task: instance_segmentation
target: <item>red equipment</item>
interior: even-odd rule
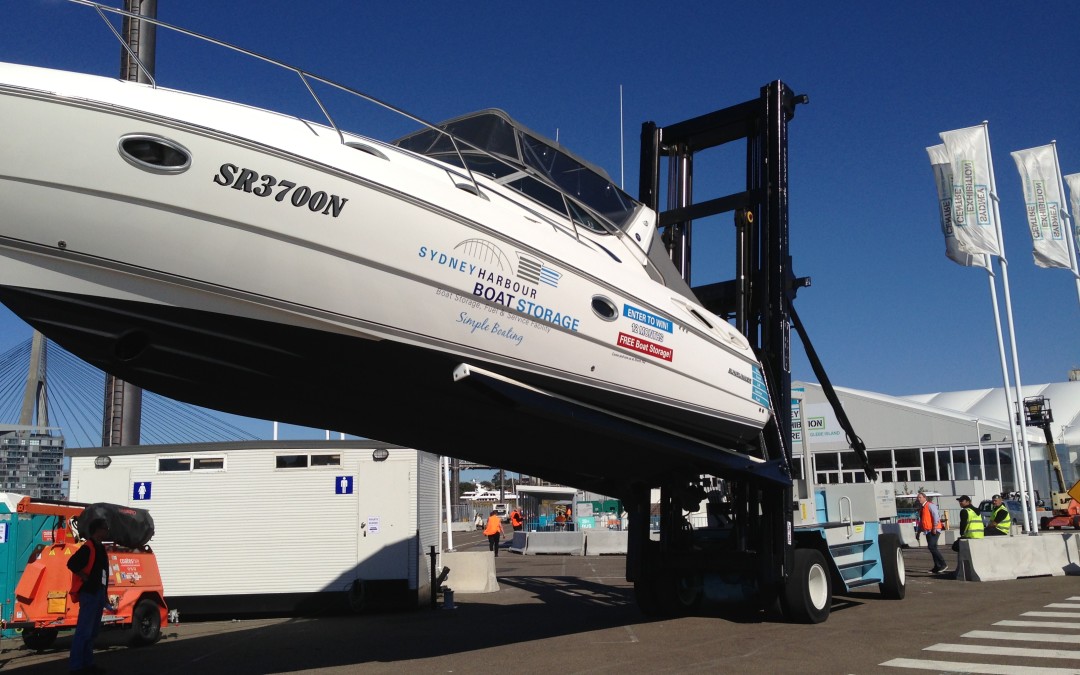
[[[65,564],[79,547],[76,542],[77,522],[87,505],[64,502],[37,501],[25,496],[17,505],[17,513],[52,515],[58,517],[52,543],[41,544],[35,550],[16,588],[14,610],[7,628],[21,628],[24,642],[28,648],[39,650],[50,647],[61,629],[74,629],[80,606],[70,593],[72,574]],[[160,638],[162,625],[167,623],[168,613],[156,558],[149,546],[127,548],[106,541],[109,581],[107,602],[101,621],[109,627],[133,628],[132,645],[151,645]],[[131,511],[128,507],[114,508]]]

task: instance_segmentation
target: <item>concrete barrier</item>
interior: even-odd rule
[[[989,537],[977,540],[961,540],[958,558],[957,579],[969,581],[994,581],[1036,576],[1051,576],[1080,575],[1080,536],[1076,533],[1044,533],[1037,536]]]
[[[585,538],[585,555],[619,554],[624,555],[627,553],[628,531],[624,531],[601,529],[589,529],[583,531]]]
[[[528,533],[523,531],[515,531],[511,540],[509,548],[510,551],[520,554],[524,554],[527,546],[527,537]]]
[[[884,523],[881,527],[882,533],[892,533],[898,535],[902,546],[914,548],[917,547],[925,547],[925,541],[922,537],[916,538],[913,523]]]
[[[526,555],[547,554],[557,554],[584,555],[585,536],[583,531],[575,531],[573,532],[525,532],[526,540],[524,548],[521,552]]]
[[[499,586],[496,579],[494,557],[491,552],[442,552],[442,565],[450,568],[450,573],[445,586],[454,590],[456,594],[467,593],[486,593],[499,591]]]

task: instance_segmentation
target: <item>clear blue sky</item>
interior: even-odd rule
[[[159,18],[264,53],[367,92],[434,122],[484,107],[498,107],[620,177],[619,86],[624,86],[625,186],[636,195],[640,124],[647,119],[665,125],[753,98],[767,81],[781,79],[811,99],[790,124],[790,246],[798,276],[811,276],[814,285],[800,292],[796,303],[834,384],[897,395],[1002,386],[986,274],[946,260],[936,209],[936,193],[925,147],[939,143],[938,132],[988,122],[1004,226],[1023,382],[1031,384],[1065,380],[1070,368],[1080,367],[1080,302],[1070,272],[1035,268],[1025,224],[1020,181],[1009,152],[1057,140],[1063,173],[1080,172],[1080,90],[1080,3],[932,2],[650,2],[442,3],[237,1],[222,3],[159,0]],[[92,11],[56,0],[10,0],[1,4],[0,60],[116,75],[119,49]],[[159,36],[157,71],[162,85],[192,89],[318,118],[293,81],[215,55],[206,49]],[[712,169],[703,157],[695,193],[698,198],[727,194],[738,185],[722,177],[723,155]],[[697,260],[694,284],[731,277],[731,253],[720,249],[715,268]],[[30,335],[29,327],[0,309],[0,351]],[[346,117],[349,130],[378,136],[389,129],[372,118]],[[794,346],[794,378],[816,381],[798,345]],[[728,219],[698,229],[731,227]],[[716,173],[714,189],[701,176]]]

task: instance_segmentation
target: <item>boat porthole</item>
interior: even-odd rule
[[[597,295],[592,298],[591,306],[593,311],[597,316],[606,321],[614,321],[618,314],[617,306],[609,299],[603,296]]]
[[[118,149],[120,155],[131,165],[150,172],[162,174],[179,174],[191,167],[191,156],[188,150],[178,143],[159,136],[144,134],[130,134],[119,138]]]

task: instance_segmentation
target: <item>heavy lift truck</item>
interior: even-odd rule
[[[80,608],[70,593],[72,576],[66,564],[79,545],[76,540],[79,518],[90,505],[71,502],[37,500],[23,496],[15,510],[20,514],[41,514],[56,517],[50,541],[39,544],[34,550],[16,587],[12,619],[3,627],[21,630],[24,643],[29,649],[42,650],[51,646],[62,629],[74,629]],[[106,542],[109,581],[108,598],[101,620],[108,628],[132,628],[131,643],[136,646],[153,644],[160,638],[162,625],[166,624],[168,613],[158,566],[154,552],[146,545],[126,547],[114,542]],[[140,511],[127,507],[114,506],[119,511]]]
[[[1051,516],[1040,517],[1039,528],[1045,530],[1066,527],[1080,529],[1080,481],[1076,482],[1070,489],[1066,489],[1063,473],[1050,426],[1053,421],[1053,414],[1049,404],[1049,398],[1041,396],[1033,396],[1024,398],[1024,423],[1028,426],[1040,427],[1044,432],[1048,456],[1057,481],[1058,491],[1052,493]]]
[[[864,523],[832,514],[826,523],[798,524],[792,465],[790,326],[798,332],[812,367],[870,482],[877,477],[811,344],[792,302],[798,290],[810,280],[793,276],[788,237],[787,124],[807,96],[797,96],[780,80],[763,87],[759,98],[663,128],[651,122],[643,124],[639,199],[657,211],[665,245],[682,276],[689,284],[693,220],[728,212],[734,213],[735,279],[691,289],[707,309],[732,322],[748,338],[762,365],[773,416],[760,435],[737,449],[758,461],[742,463],[718,460],[706,470],[710,477],[688,470],[656,470],[653,480],[636,482],[621,496],[630,512],[627,569],[640,608],[648,614],[668,615],[691,612],[705,599],[745,603],[781,613],[790,622],[819,623],[829,616],[832,594],[871,584],[878,585],[885,598],[901,599],[906,591],[905,571],[898,535],[879,533],[877,520]],[[696,152],[745,138],[746,190],[723,197],[692,204],[693,160]],[[716,526],[693,530],[684,515],[708,497]],[[650,535],[650,514],[656,511],[649,492],[659,486],[659,538]],[[667,210],[659,204],[661,159],[668,158]]]

